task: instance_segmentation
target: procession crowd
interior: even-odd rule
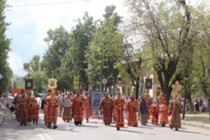
[[[161,94],[159,98],[151,99],[147,93],[137,99],[132,94],[127,100],[121,95],[120,91],[117,91],[117,95],[114,97],[110,96],[108,92],[105,92],[104,97],[99,101],[98,108],[103,119],[103,123],[107,126],[115,122],[116,129],[120,131],[120,128],[125,126],[125,120],[127,120],[127,125],[129,126],[138,127],[138,119],[142,120],[140,124],[146,126],[150,119],[153,125],[160,125],[164,127],[168,124],[171,129],[174,128],[177,130],[181,127],[180,110],[181,102],[175,98],[171,99],[168,107],[166,103],[166,98],[164,94]],[[57,118],[59,114],[62,117],[63,121],[68,123],[73,120],[75,125],[77,126],[82,124],[83,119],[87,119],[86,120],[88,124],[90,118],[94,116],[93,111],[94,110],[91,106],[91,102],[90,93],[88,92],[81,93],[80,91],[72,92],[65,94],[64,93],[59,96],[56,90],[48,90],[47,94],[41,101],[41,107],[40,104],[33,95],[31,91],[27,91],[23,90],[15,96],[12,102],[14,109],[10,108],[10,110],[15,112],[16,117],[21,126],[25,126],[29,123],[38,124],[39,114],[40,109],[43,110],[44,116],[44,122],[46,127],[55,129],[58,127],[57,122]],[[124,118],[126,113],[126,119]]]

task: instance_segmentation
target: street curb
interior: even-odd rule
[[[196,127],[207,129],[209,130],[210,128],[210,124],[204,124],[196,122],[184,121],[183,120],[181,121],[183,125],[186,125]]]

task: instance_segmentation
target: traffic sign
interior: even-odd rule
[[[102,83],[104,84],[108,84],[106,83],[108,82],[106,78],[104,78],[103,80],[102,78]]]

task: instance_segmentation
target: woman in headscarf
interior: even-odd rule
[[[149,108],[149,107],[145,99],[145,96],[142,96],[140,100],[139,107],[139,111],[141,118],[141,125],[147,125],[147,116]]]

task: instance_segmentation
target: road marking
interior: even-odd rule
[[[48,134],[44,133],[42,134],[40,134],[38,135],[41,140],[52,140]]]
[[[52,138],[47,134],[42,131],[40,127],[34,127],[35,132],[36,131],[40,133],[38,135],[41,140],[52,140],[54,139],[50,139]]]
[[[38,134],[39,138],[42,140],[46,140],[44,136],[42,134]]]

